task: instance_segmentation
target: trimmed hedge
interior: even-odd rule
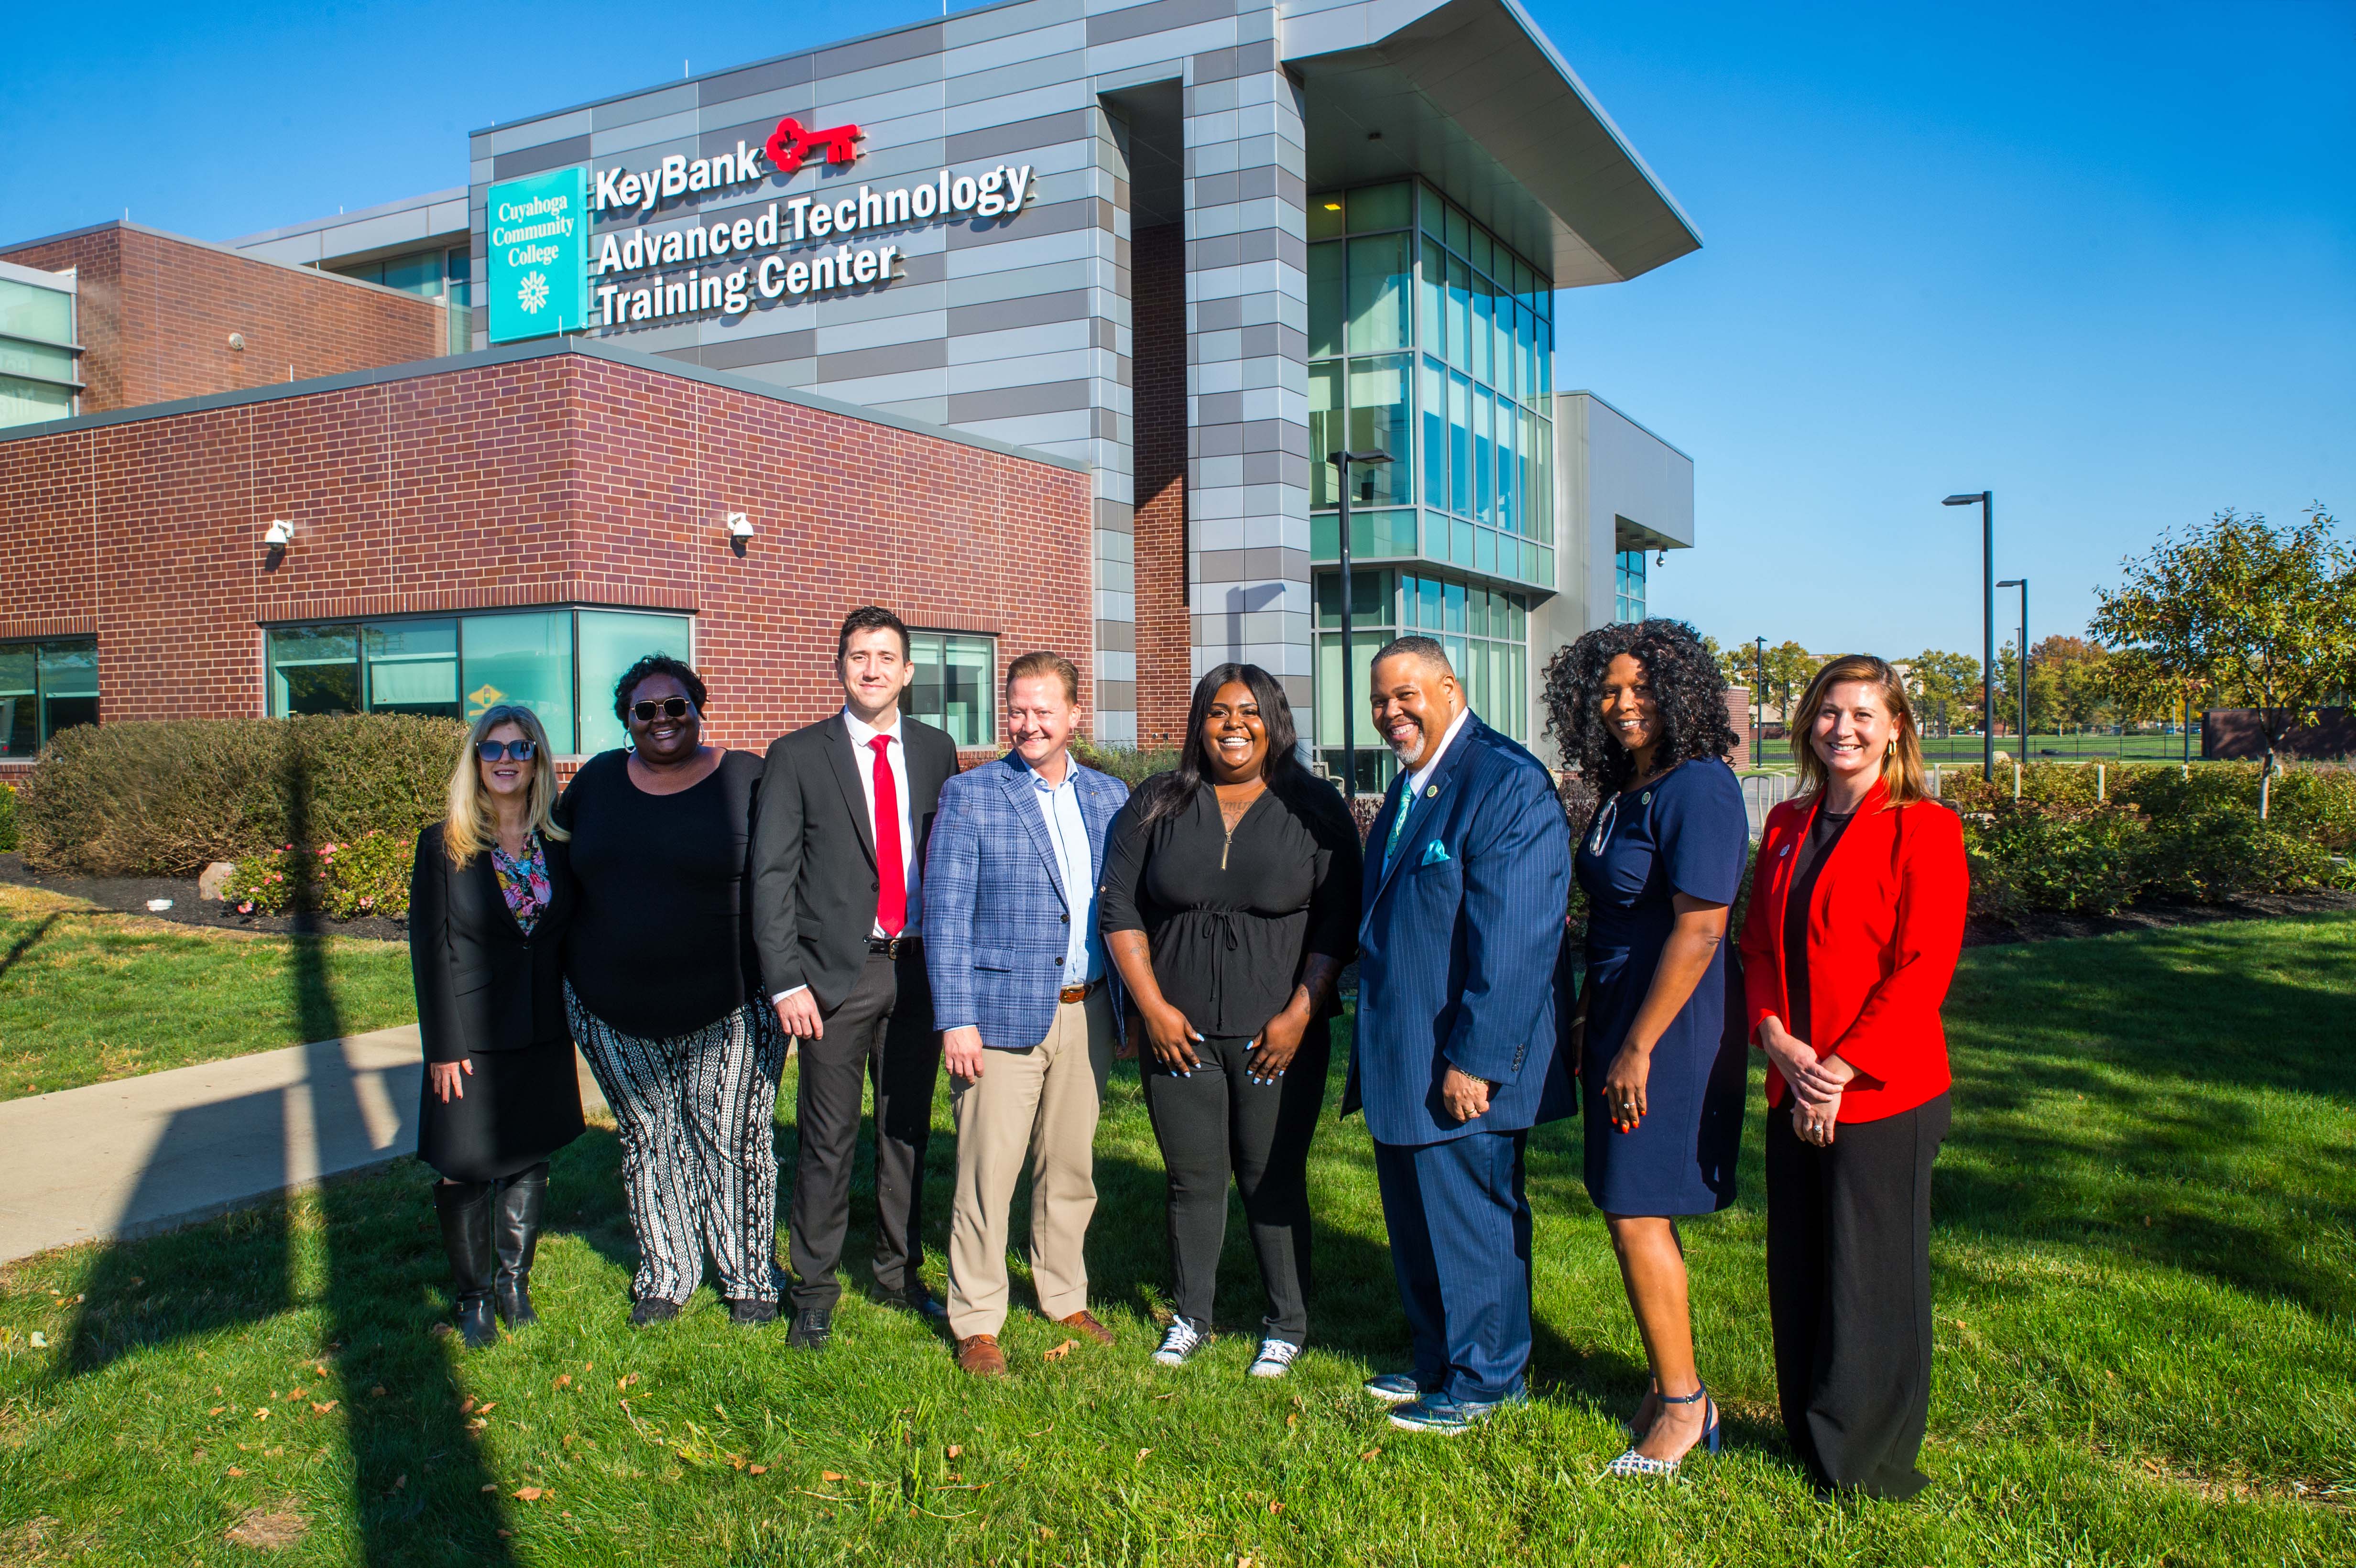
[[[371,829],[355,840],[327,842],[309,851],[288,846],[262,854],[240,858],[222,892],[223,900],[241,914],[277,914],[305,901],[337,921],[370,916],[402,917],[407,914],[414,836]]]
[[[18,798],[14,786],[0,784],[0,854],[18,848]]]
[[[353,715],[273,720],[180,720],[108,723],[64,730],[43,754],[20,816],[26,862],[38,869],[94,875],[185,876],[209,864],[275,852],[284,845],[356,841],[373,830],[406,838],[443,814],[450,770],[465,738],[466,726],[457,720],[396,715]]]

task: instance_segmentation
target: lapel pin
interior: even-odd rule
[[[1427,785],[1426,794],[1427,798],[1436,798],[1438,792],[1436,784]]]

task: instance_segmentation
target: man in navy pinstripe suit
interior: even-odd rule
[[[1531,1339],[1531,1213],[1524,1190],[1524,1147],[1529,1127],[1573,1107],[1565,1064],[1556,1061],[1556,972],[1570,874],[1570,835],[1549,773],[1530,753],[1473,716],[1442,647],[1430,637],[1403,636],[1376,656],[1369,682],[1374,721],[1402,765],[1368,841],[1355,1034],[1343,1114],[1363,1108],[1372,1139],[1397,1277],[1414,1346],[1412,1371],[1370,1379],[1367,1392],[1391,1404],[1394,1426],[1454,1435],[1522,1398]]]

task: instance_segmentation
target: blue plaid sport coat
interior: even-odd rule
[[[989,1049],[1027,1049],[1041,1044],[1053,1026],[1072,920],[1032,773],[1011,753],[944,783],[931,832],[923,881],[925,955],[937,1030],[976,1026]],[[1078,802],[1090,838],[1094,875],[1101,880],[1109,826],[1130,794],[1124,783],[1072,761]],[[1112,987],[1116,1026],[1122,1011],[1118,973],[1107,959],[1105,979]]]

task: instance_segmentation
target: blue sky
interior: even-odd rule
[[[1997,492],[1999,575],[2031,577],[2032,635],[2083,628],[2095,588],[2165,528],[2231,505],[2291,521],[2313,499],[2356,512],[2356,4],[1845,5],[1670,4],[1601,6],[1526,0],[1541,26],[1704,232],[1705,250],[1631,283],[1576,292],[1560,302],[1561,385],[1593,389],[1697,457],[1699,547],[1655,571],[1652,603],[1729,641],[1794,636],[1815,651],[1975,648],[1980,633],[1976,515],[1937,504],[1953,490]],[[40,8],[15,20],[0,75],[0,202],[10,237],[28,238],[120,215],[211,240],[465,182],[467,130],[598,96],[939,13],[937,5],[873,0],[830,24],[807,8],[582,4],[433,6],[346,4],[191,7]]]

